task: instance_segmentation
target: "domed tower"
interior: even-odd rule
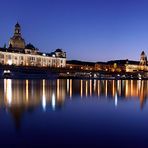
[[[144,51],[142,51],[140,59],[140,65],[147,65],[147,57]]]
[[[10,48],[19,49],[24,49],[25,47],[25,40],[22,38],[21,33],[21,28],[18,22],[15,26],[14,36],[11,38],[10,37],[9,46]]]

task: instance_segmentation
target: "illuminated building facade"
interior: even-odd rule
[[[140,61],[132,61],[127,59],[125,60],[116,60],[105,62],[91,62],[75,61],[76,60],[71,61],[67,61],[67,65],[66,65],[68,69],[79,70],[84,71],[82,70],[87,71],[99,71],[120,73],[124,72],[122,73],[128,72],[126,73],[130,72],[129,73],[141,71],[147,72],[148,71],[147,58],[147,57],[144,51],[143,50],[140,56]]]
[[[142,71],[148,71],[147,58],[147,57],[144,51],[142,51],[140,58],[140,62],[138,63],[130,64],[132,63],[127,63],[126,66],[126,72]]]
[[[26,45],[25,41],[22,37],[21,32],[21,28],[19,24],[17,23],[15,26],[14,36],[11,38],[10,39],[8,48],[4,47],[5,48],[0,48],[0,64],[3,65],[8,65],[23,66],[27,66],[46,67],[57,67],[55,68],[61,67],[65,67],[66,65],[66,53],[64,52],[60,49],[58,49],[51,53],[43,53],[41,52],[31,44],[30,43]]]

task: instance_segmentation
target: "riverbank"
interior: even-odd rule
[[[3,79],[7,78],[10,79],[89,79],[108,80],[148,80],[148,77],[146,72],[136,72],[130,73],[124,72],[120,73],[116,72],[98,71],[86,71],[82,70],[82,71],[67,69],[69,68],[60,68],[40,67],[33,67],[13,66],[8,66],[10,65],[2,66],[1,64],[0,69],[0,78]]]

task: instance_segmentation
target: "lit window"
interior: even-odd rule
[[[8,60],[8,65],[12,65],[12,60]]]

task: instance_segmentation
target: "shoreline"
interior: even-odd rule
[[[8,79],[17,80],[15,79],[22,80],[44,80],[42,79],[47,80],[52,80],[63,79],[67,79],[71,80],[69,79],[76,80],[116,80],[114,81],[123,80],[148,80],[148,78],[140,78],[142,79],[134,78],[123,78],[125,79],[121,78],[116,79],[118,78],[92,78],[78,77],[47,77],[49,78],[45,77],[36,77],[38,76],[34,77],[29,77],[31,76],[27,77],[1,77],[0,79]]]
[[[115,72],[97,71],[88,71],[90,70],[84,71],[73,70],[66,68],[60,68],[42,67],[43,68],[37,67],[32,67],[14,66],[2,66],[1,64],[0,69],[0,79],[79,79],[104,80],[148,80],[148,72],[140,71],[130,73],[126,72]]]

